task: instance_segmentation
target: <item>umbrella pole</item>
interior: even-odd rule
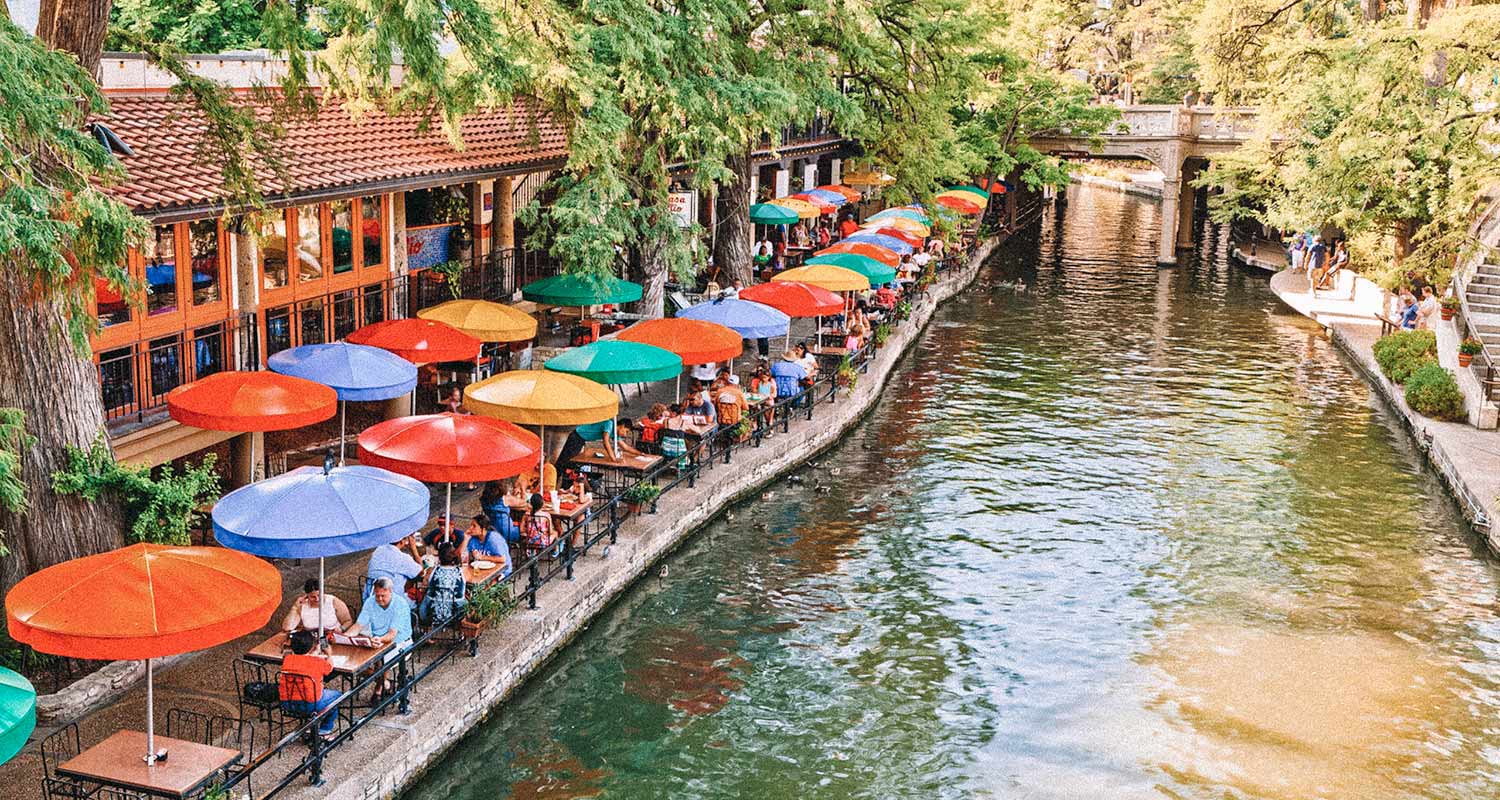
[[[340,413],[340,432],[339,455],[339,462],[340,466],[344,466],[345,462],[346,418],[345,410],[346,406],[345,402],[341,400],[339,405]]]
[[[679,372],[676,379],[675,398],[675,402],[681,402],[681,372]]]
[[[146,662],[147,683],[146,694],[147,751],[144,760],[148,765],[156,763],[156,751],[154,739],[154,677],[152,660],[147,657]]]
[[[451,503],[452,483],[448,482],[446,486],[445,511],[444,518],[449,531],[451,531],[453,523],[451,516]]]
[[[320,648],[322,647],[325,634],[323,611],[325,603],[326,592],[325,585],[325,557],[319,556],[319,596],[318,619],[318,643]]]
[[[539,461],[537,494],[545,495],[545,425],[539,425],[540,436]]]

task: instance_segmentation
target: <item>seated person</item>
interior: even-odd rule
[[[437,518],[437,526],[426,534],[423,540],[424,544],[435,552],[440,552],[444,546],[458,547],[462,541],[462,533],[454,529],[452,521],[447,518],[446,514],[439,514]]]
[[[875,301],[876,305],[889,309],[894,308],[898,301],[898,299],[895,289],[888,283],[880,286],[875,295]]]
[[[332,673],[332,664],[326,655],[313,652],[317,639],[311,631],[301,630],[290,635],[290,653],[283,657],[278,692],[283,709],[292,714],[312,716],[336,704],[342,695],[338,691],[324,687],[324,679]],[[319,734],[325,739],[331,739],[338,721],[338,712],[327,714],[319,723]]]
[[[795,348],[798,363],[801,365],[805,373],[805,378],[809,380],[816,380],[819,370],[817,358],[810,350],[805,343],[798,343]]]
[[[682,416],[685,420],[681,430],[702,436],[712,431],[717,423],[717,411],[708,392],[701,385],[695,383],[693,391],[686,400],[682,410]]]
[[[794,351],[786,351],[778,362],[770,367],[769,372],[774,379],[776,388],[776,395],[781,398],[789,398],[801,393],[803,389],[802,383],[809,375]]]
[[[352,623],[352,617],[346,603],[330,594],[320,592],[318,579],[310,578],[303,583],[303,594],[296,599],[282,622],[282,629],[290,633],[301,630],[318,631],[320,624],[324,630],[339,632],[348,628]]]
[[[727,427],[736,426],[748,411],[750,407],[744,393],[736,382],[727,382],[720,386],[714,396],[717,418],[719,423]]]
[[[498,518],[502,516],[508,516],[508,507],[507,498],[512,496],[512,489],[513,483],[509,481],[490,481],[485,484],[480,501],[480,505],[483,512],[492,518]]]
[[[623,453],[639,455],[640,451],[622,440],[618,432],[619,427],[615,419],[611,418],[593,424],[576,426],[574,432],[585,442],[601,441],[604,449],[609,458],[619,462]]]
[[[556,466],[550,462],[544,464],[543,479],[538,485],[537,472],[534,468],[518,477],[518,482],[522,491],[527,495],[549,491],[555,491],[558,484],[558,475]]]
[[[502,578],[510,574],[512,567],[508,541],[512,538],[498,530],[487,515],[482,514],[473,518],[465,533],[460,557],[463,562],[471,562],[475,560],[489,560],[499,563]],[[504,524],[515,530],[514,540],[520,541],[520,528],[510,521],[510,517],[507,512]]]
[[[451,546],[444,546],[439,553],[439,564],[429,576],[423,598],[418,610],[419,618],[431,626],[437,626],[462,613],[467,601],[467,586],[461,566],[459,550]]]
[[[668,408],[665,403],[654,403],[646,416],[639,419],[636,423],[641,432],[639,442],[644,445],[654,449],[659,442],[660,434],[665,422]]]
[[[409,536],[396,543],[379,546],[373,550],[367,565],[366,576],[367,581],[364,598],[367,605],[373,589],[373,585],[381,579],[385,579],[398,589],[404,595],[409,580],[419,577],[423,571],[416,548],[415,537]]]
[[[663,418],[663,426],[660,432],[659,443],[661,455],[668,459],[684,457],[687,451],[685,434],[689,432],[689,422],[682,412],[682,405],[674,403],[668,409]]]
[[[522,520],[521,527],[528,555],[534,555],[546,549],[556,541],[556,530],[550,513],[545,510],[543,498],[540,494],[532,494],[529,500],[529,511]]]
[[[384,663],[392,662],[407,648],[411,646],[413,637],[411,620],[412,608],[405,595],[394,591],[394,582],[388,577],[382,577],[375,582],[371,597],[363,605],[360,613],[354,624],[346,633],[350,636],[364,635],[395,646],[384,656]]]

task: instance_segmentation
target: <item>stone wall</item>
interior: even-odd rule
[[[585,628],[609,604],[663,558],[737,500],[751,495],[834,444],[876,404],[896,364],[931,319],[939,304],[966,289],[997,242],[991,241],[980,247],[968,264],[935,283],[925,298],[914,305],[912,318],[894,332],[850,393],[842,393],[833,404],[819,404],[814,421],[793,421],[791,433],[774,436],[759,448],[737,450],[730,465],[718,464],[703,473],[696,487],[680,486],[661,498],[657,513],[628,520],[621,528],[619,541],[604,555],[599,547],[577,563],[573,581],[555,580],[540,591],[537,610],[518,610],[499,627],[485,633],[478,658],[459,657],[435,670],[413,694],[411,714],[389,716],[363,728],[350,743],[331,754],[325,763],[325,786],[298,784],[283,795],[300,799],[365,800],[393,796],[427,769]]]

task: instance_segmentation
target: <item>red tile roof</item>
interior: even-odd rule
[[[403,180],[415,183],[448,175],[464,179],[516,169],[540,162],[557,162],[566,156],[565,129],[527,103],[518,103],[510,109],[475,113],[461,123],[463,150],[455,149],[436,122],[421,131],[421,114],[392,115],[375,110],[355,118],[337,100],[323,104],[315,118],[290,124],[280,145],[290,185],[284,188],[271,172],[262,176],[262,191],[268,199],[289,191],[292,197],[381,185],[384,192],[396,189]],[[218,164],[204,162],[198,151],[205,125],[191,102],[160,94],[111,96],[111,113],[103,119],[135,153],[121,158],[128,178],[111,190],[136,212],[153,216],[209,207],[220,200],[221,172]]]

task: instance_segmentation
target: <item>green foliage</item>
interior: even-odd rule
[[[457,299],[461,297],[462,291],[462,275],[467,265],[464,261],[450,260],[430,267],[434,272],[442,276],[453,298]]]
[[[872,339],[877,346],[883,346],[888,339],[892,331],[891,325],[885,323],[881,323],[875,327],[872,333]]]
[[[622,493],[621,499],[626,503],[638,505],[644,505],[654,502],[661,492],[660,487],[642,482],[631,486]]]
[[[1412,409],[1425,416],[1448,421],[1461,421],[1465,419],[1464,398],[1452,373],[1434,362],[1428,362],[1415,371],[1405,383],[1405,400]]]
[[[1381,338],[1373,346],[1373,355],[1385,376],[1397,384],[1405,383],[1413,373],[1429,363],[1436,363],[1436,334],[1430,331],[1417,330],[1396,332]]]
[[[509,583],[502,581],[494,581],[470,592],[465,607],[466,616],[470,621],[494,623],[504,618],[514,606]]]
[[[137,41],[155,41],[187,53],[213,54],[231,50],[252,49],[261,46],[262,4],[248,0],[115,0],[110,10],[110,26],[105,45],[108,50],[138,51]]]
[[[167,544],[188,544],[189,532],[202,516],[200,508],[218,497],[219,482],[213,468],[215,461],[212,453],[197,465],[176,472],[168,465],[156,468],[122,466],[115,461],[102,435],[87,452],[72,448],[68,449],[68,466],[52,475],[53,488],[57,493],[79,495],[92,502],[106,492],[113,493],[121,500],[128,518],[133,520],[127,539],[133,542],[149,542]]]
[[[1478,340],[1470,338],[1466,338],[1458,345],[1458,352],[1464,354],[1472,356],[1480,354],[1484,350],[1484,346],[1482,342]]]
[[[35,439],[26,432],[24,411],[12,408],[0,408],[0,508],[15,514],[23,514],[28,506],[25,483],[21,473],[21,461],[25,450],[34,444]],[[4,532],[0,530],[0,556],[7,555],[9,551],[4,542]]]
[[[857,386],[858,378],[858,372],[853,363],[851,357],[846,355],[842,360],[836,369],[835,378],[837,384],[844,386],[851,392]]]
[[[894,315],[897,320],[905,320],[909,318],[912,312],[912,304],[907,300],[901,300],[896,305],[893,311]]]

